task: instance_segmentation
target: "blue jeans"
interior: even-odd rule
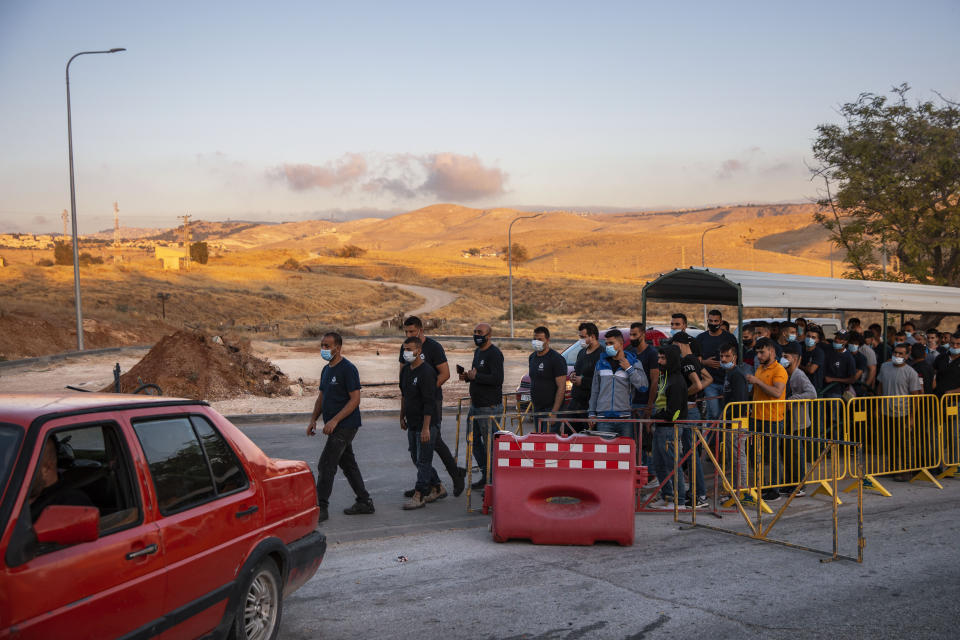
[[[706,403],[706,420],[719,420],[722,414],[723,389],[723,385],[716,383],[712,383],[705,389]],[[713,399],[710,396],[718,396]]]
[[[496,421],[490,417],[503,415],[503,404],[494,406],[486,407],[470,407],[467,420],[469,425],[472,417],[473,445],[473,454],[483,478],[487,478],[487,451],[493,441],[492,434],[496,429]],[[491,467],[491,476],[493,471]]]
[[[417,468],[417,476],[415,490],[420,492],[422,496],[426,496],[433,486],[441,485],[438,474],[432,465],[435,444],[440,431],[441,426],[431,423],[430,428],[430,440],[424,443],[420,440],[423,418],[408,420],[407,434],[408,438],[408,447],[412,460]]]
[[[684,427],[681,432],[682,456],[686,456],[689,451],[693,448],[693,429],[689,427]],[[705,481],[701,461],[699,458],[697,462],[696,477],[697,493],[701,496],[707,496]],[[692,407],[688,409],[687,420],[697,420],[701,419],[700,411],[696,408]],[[687,470],[688,476],[692,465],[692,455],[682,467]]]
[[[674,428],[670,426],[657,426],[654,430],[652,453],[655,473],[660,484],[660,494],[665,499],[673,497],[673,482],[665,479],[673,471],[676,458],[674,446]],[[685,494],[685,489],[682,469],[675,479],[681,496]]]
[[[635,424],[624,422],[597,422],[595,427],[597,431],[601,431],[618,434],[619,436],[629,438],[635,440]]]

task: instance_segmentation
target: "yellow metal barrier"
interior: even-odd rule
[[[851,399],[847,406],[849,439],[864,444],[865,476],[864,488],[888,496],[892,495],[877,480],[878,476],[896,474],[894,480],[926,480],[942,488],[930,471],[939,465],[943,456],[941,433],[941,403],[935,395],[921,395],[861,397]]]
[[[942,396],[940,400],[940,412],[942,447],[942,463],[946,469],[937,478],[946,478],[956,476],[960,465],[960,416],[958,416],[958,405],[960,405],[960,394],[954,393]]]
[[[850,464],[846,455],[840,460],[818,465],[808,473],[809,468],[813,462],[819,460],[825,448],[824,440],[847,440],[847,412],[842,399],[818,399],[728,403],[724,409],[723,420],[727,422],[738,422],[741,429],[762,435],[781,436],[799,436],[795,438],[750,438],[729,429],[726,433],[720,459],[720,467],[728,483],[741,494],[756,499],[755,493],[765,490],[815,486],[814,494],[833,495],[834,482],[849,475]],[[724,506],[734,506],[732,499]],[[827,451],[827,460],[832,455],[833,451]]]

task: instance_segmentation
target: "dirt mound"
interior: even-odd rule
[[[127,393],[134,391],[140,382],[160,385],[165,396],[214,401],[232,398],[246,394],[265,396],[288,395],[290,382],[280,370],[269,362],[254,356],[250,351],[249,341],[212,338],[197,332],[181,330],[160,340],[143,359],[121,377],[121,391]],[[112,385],[103,391],[114,391]]]

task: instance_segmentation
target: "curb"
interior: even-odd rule
[[[224,416],[227,420],[236,425],[247,424],[253,424],[277,422],[279,423],[290,422],[299,422],[308,423],[313,413],[274,413],[272,414],[249,414],[227,415]],[[392,416],[399,417],[400,413],[398,409],[374,409],[361,411],[361,415],[377,417]],[[451,410],[455,408],[445,407],[444,415],[451,414],[455,416],[456,412]]]

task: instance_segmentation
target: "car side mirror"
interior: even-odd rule
[[[52,543],[65,546],[85,542],[96,541],[99,536],[99,511],[96,507],[57,505],[50,505],[44,509],[34,525],[34,531],[39,543]]]

